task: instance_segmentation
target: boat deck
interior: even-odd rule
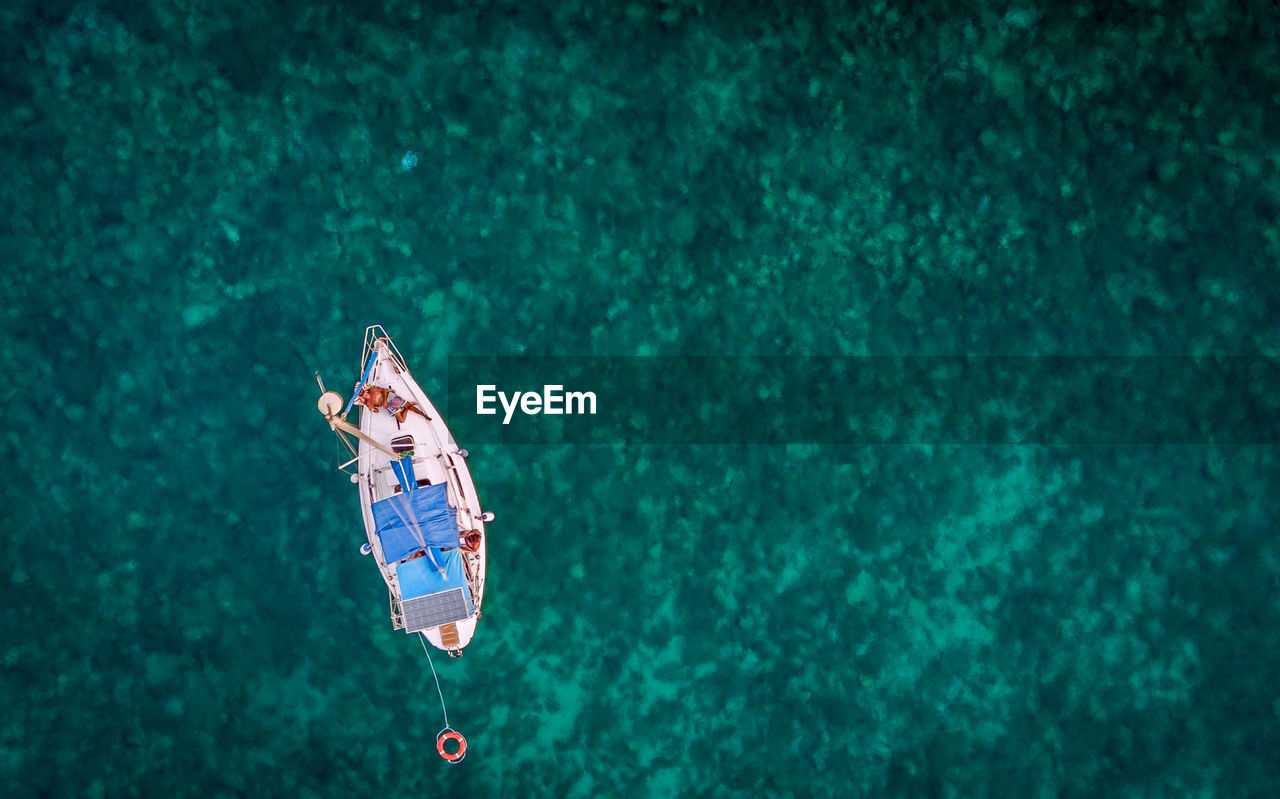
[[[456,443],[438,411],[384,338],[373,343],[379,358],[366,384],[387,388],[406,400],[415,403],[430,417],[430,421],[409,409],[402,422],[384,409],[376,412],[360,407],[360,430],[375,441],[390,446],[393,439],[407,435],[413,436],[413,473],[419,485],[447,483],[448,504],[457,510],[459,531],[478,530],[484,534],[484,523],[469,470]],[[386,563],[372,521],[371,503],[394,496],[403,490],[391,466],[392,456],[362,442],[360,449],[359,476],[361,503],[369,538],[381,571],[391,593],[393,619],[397,628],[403,628],[403,617],[399,618],[400,596],[394,563]],[[439,627],[426,632],[429,641],[438,648],[456,651],[468,643],[473,632],[483,596],[485,565],[485,544],[483,537],[478,552],[462,552],[466,576],[473,598],[475,611],[471,617],[458,623],[445,642]]]

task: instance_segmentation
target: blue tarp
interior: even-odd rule
[[[372,508],[376,531],[380,538],[385,562],[393,563],[426,546],[443,547],[455,547],[460,543],[456,511],[447,504],[447,484],[441,483],[373,503]],[[419,533],[423,540],[419,541]]]
[[[444,579],[432,565],[431,560],[427,557],[420,557],[398,565],[397,570],[402,600],[426,595],[457,588],[463,588],[466,596],[470,599],[470,595],[465,578],[461,554],[456,548],[445,552],[438,550],[433,551],[434,558],[445,571]]]
[[[418,489],[412,459],[411,457],[403,457],[401,458],[392,460],[390,465],[403,491],[408,492]]]

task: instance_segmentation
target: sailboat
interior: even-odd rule
[[[351,457],[339,466],[357,487],[366,538],[360,552],[372,556],[388,589],[392,628],[421,636],[424,641],[456,658],[474,637],[484,597],[487,541],[484,527],[495,515],[482,511],[466,458],[437,409],[414,378],[388,333],[378,324],[366,328],[359,381],[349,399],[320,385],[318,408]],[[359,408],[359,426],[347,420],[354,408]]]

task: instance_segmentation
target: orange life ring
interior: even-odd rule
[[[452,730],[448,730],[439,735],[437,741],[437,750],[439,755],[447,761],[452,762],[460,761],[465,755],[467,747],[466,739],[459,732]],[[459,744],[459,749],[455,752],[451,754],[445,751],[445,742],[448,740],[456,740]]]

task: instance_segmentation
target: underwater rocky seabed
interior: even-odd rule
[[[363,326],[384,323],[430,391],[449,354],[1276,354],[1280,199],[1280,26],[1269,4],[1002,4],[907,11],[881,1],[859,10],[576,3],[245,5],[48,2],[6,4],[0,15],[3,313],[4,441],[0,780],[14,796],[686,795],[709,796],[1267,796],[1279,792],[1277,453],[1275,446],[1063,447],[586,446],[473,448],[472,464],[485,506],[495,511],[484,621],[464,660],[440,663],[452,723],[471,740],[467,761],[451,769],[431,751],[440,711],[420,646],[389,628],[380,579],[360,556],[357,506],[314,405],[313,369],[338,388],[353,380]]]

